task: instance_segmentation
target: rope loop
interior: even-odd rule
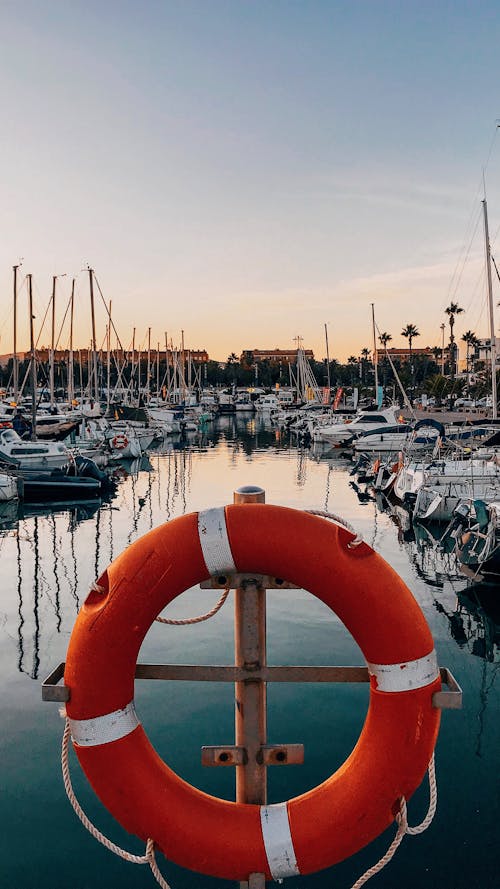
[[[395,819],[398,826],[396,834],[386,853],[355,882],[351,889],[358,889],[385,867],[393,857],[405,835],[417,835],[425,831],[432,821],[437,807],[437,784],[435,772],[435,757],[433,753],[428,765],[429,793],[429,806],[426,816],[420,824],[413,827],[408,826],[407,815],[407,803],[405,798],[401,797],[399,801],[399,810]]]
[[[93,837],[110,851],[127,861],[134,864],[148,864],[157,882],[162,889],[170,889],[169,885],[160,873],[155,856],[153,839],[148,838],[146,846],[145,854],[141,856],[130,853],[111,841],[95,827],[81,807],[75,795],[70,776],[68,751],[70,734],[70,726],[69,721],[66,717],[61,750],[61,761],[63,780],[68,799],[80,821]]]
[[[354,539],[347,544],[348,548],[354,548],[360,545],[363,541],[363,535],[357,531],[352,525],[340,516],[323,510],[310,509],[305,511],[310,514],[320,516],[332,521],[337,524],[339,524],[354,535]]]
[[[155,619],[159,623],[167,625],[177,626],[192,625],[207,620],[216,614],[221,608],[225,602],[229,594],[230,588],[226,587],[221,596],[213,608],[208,612],[193,618],[179,619],[170,619],[159,617]]]

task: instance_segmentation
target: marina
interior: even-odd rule
[[[499,66],[500,18],[494,4],[225,2],[0,2],[2,129],[2,236],[0,254],[0,690],[0,889],[365,889],[500,889],[500,414],[500,169]]]
[[[422,609],[433,634],[440,664],[450,668],[463,690],[463,710],[443,712],[436,753],[439,804],[433,823],[422,836],[406,838],[382,877],[385,887],[429,885],[494,889],[498,867],[496,774],[500,647],[498,588],[464,576],[457,558],[403,508],[379,500],[369,485],[353,475],[353,454],[300,445],[266,414],[218,416],[205,430],[164,438],[137,460],[115,464],[117,487],[102,500],[32,505],[14,501],[0,504],[4,600],[2,630],[3,703],[7,729],[1,741],[7,781],[1,801],[5,849],[3,883],[6,887],[125,886],[155,886],[151,872],[118,859],[99,845],[83,828],[69,806],[60,775],[60,748],[63,724],[55,704],[41,702],[40,682],[63,660],[77,613],[92,584],[112,560],[148,531],[177,516],[232,502],[234,489],[249,483],[264,488],[267,503],[332,512],[351,524],[405,581]],[[270,684],[267,692],[269,741],[304,744],[304,764],[268,770],[269,802],[277,802],[313,788],[335,770],[354,746],[367,713],[366,685]],[[201,766],[201,747],[233,743],[233,693],[231,687],[214,683],[137,681],[135,702],[155,749],[179,775],[201,789],[225,799],[234,799],[234,769],[212,769]],[[362,655],[350,634],[323,604],[303,590],[272,590],[267,593],[268,664],[362,665]],[[233,592],[215,617],[197,626],[151,626],[138,658],[145,663],[232,663]],[[387,850],[396,829],[390,828],[372,844],[330,870],[292,879],[295,885],[323,887],[334,883],[348,887]],[[72,755],[72,777],[77,796],[90,818],[108,837],[136,854],[142,854],[141,842],[122,831],[93,795]],[[164,614],[175,619],[194,617],[214,606],[218,593],[193,588],[174,601]],[[196,875],[157,856],[159,867],[172,887],[236,885],[230,881]],[[427,811],[428,791],[425,781],[409,802],[409,821],[418,823]],[[29,835],[23,828],[29,808]],[[453,844],[443,843],[443,836],[454,836]],[[36,734],[36,756],[30,742]]]

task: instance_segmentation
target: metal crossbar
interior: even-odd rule
[[[141,664],[137,663],[134,678],[141,679],[179,681],[200,681],[232,683],[237,682],[259,682],[344,683],[369,683],[368,668],[360,666],[268,666],[252,670],[231,665],[193,665]],[[433,694],[433,706],[442,709],[460,709],[462,705],[462,690],[449,668],[440,668],[441,681],[447,688]],[[70,699],[70,688],[60,684],[64,675],[65,663],[61,662],[42,683],[42,700],[63,703]]]

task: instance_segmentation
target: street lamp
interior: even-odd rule
[[[441,327],[442,335],[441,361],[441,373],[443,377],[444,375],[444,336],[445,326],[444,322],[439,326]]]

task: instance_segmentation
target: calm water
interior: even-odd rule
[[[149,869],[123,862],[95,842],[80,824],[66,799],[60,773],[60,743],[63,725],[55,703],[41,703],[40,682],[63,659],[76,615],[93,579],[130,543],[155,526],[178,515],[231,502],[234,489],[246,483],[264,487],[267,501],[300,508],[328,509],[347,519],[405,580],[424,611],[434,635],[440,664],[451,668],[464,690],[464,709],[444,712],[436,754],[439,798],[438,812],[430,829],[419,837],[406,837],[394,860],[367,885],[386,889],[428,887],[495,889],[500,886],[499,849],[499,630],[483,610],[465,606],[465,582],[455,572],[452,560],[436,555],[429,541],[408,533],[403,517],[382,511],[363,491],[352,488],[349,462],[295,448],[292,442],[258,421],[223,420],[205,436],[196,436],[184,447],[168,443],[139,464],[123,467],[117,495],[107,504],[34,510],[26,506],[21,517],[8,503],[0,516],[2,720],[1,744],[0,863],[2,889],[100,889],[156,886]],[[275,685],[268,690],[269,742],[304,742],[305,765],[269,769],[269,802],[288,798],[318,784],[342,763],[356,742],[367,710],[367,686]],[[231,685],[138,682],[136,702],[145,727],[161,755],[181,775],[207,792],[232,799],[234,776],[231,769],[204,769],[200,764],[201,745],[233,743],[233,693]],[[273,591],[268,594],[268,662],[363,664],[361,652],[331,611],[304,591]],[[143,644],[142,662],[232,662],[233,614],[230,600],[213,620],[196,626],[177,628],[154,625]],[[391,829],[361,853],[331,870],[286,882],[289,886],[346,889],[385,852],[395,832]],[[89,790],[72,755],[72,774],[78,797],[91,818],[110,837],[133,852],[142,852],[141,844],[118,828]],[[158,857],[164,874],[174,889],[211,889],[235,885],[186,872]],[[191,616],[211,607],[218,594],[191,589],[170,606],[171,617]],[[426,812],[428,787],[424,784],[409,803],[410,822],[417,823]]]

